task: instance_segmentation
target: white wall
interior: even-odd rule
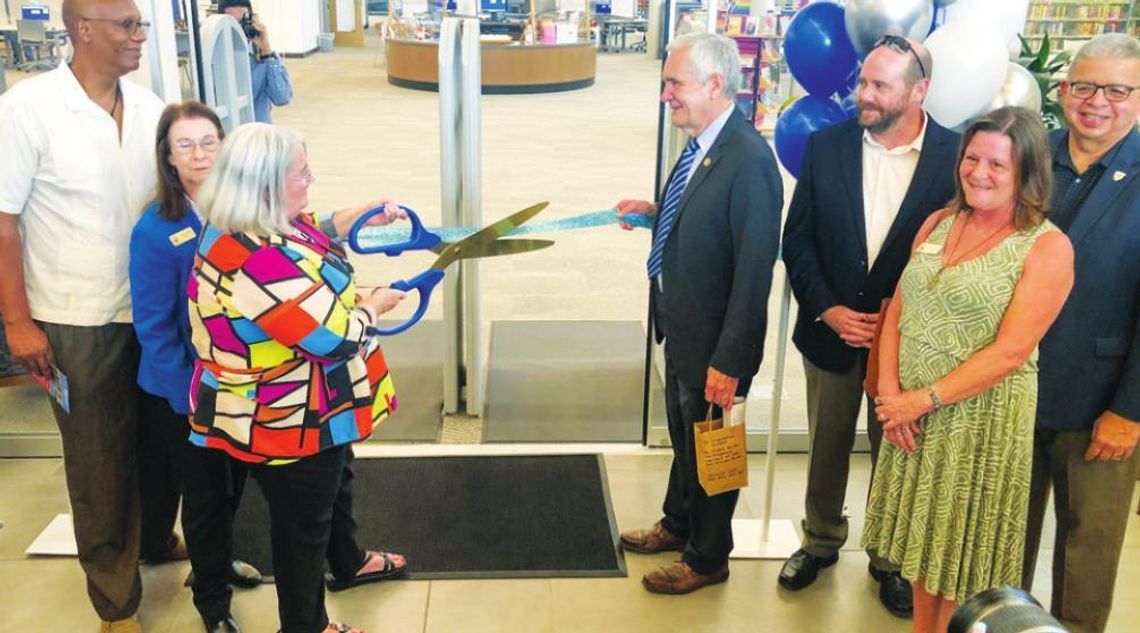
[[[318,35],[320,22],[320,8],[321,4],[319,0],[253,0],[254,9],[269,32],[270,42],[276,51],[285,54],[299,54],[312,52],[318,45]]]

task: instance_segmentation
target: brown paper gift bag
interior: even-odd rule
[[[712,405],[704,422],[694,422],[694,432],[697,472],[699,481],[707,495],[711,496],[745,487],[748,483],[748,470],[745,431],[745,424],[725,427],[722,419],[712,420]]]

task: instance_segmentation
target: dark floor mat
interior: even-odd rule
[[[355,463],[355,513],[359,527],[358,540],[362,547],[399,552],[408,556],[408,579],[538,577],[626,576],[601,455],[553,455],[359,459]],[[235,525],[235,557],[251,563],[267,575],[272,575],[268,509],[257,484],[247,485]]]

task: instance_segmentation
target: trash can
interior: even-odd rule
[[[332,52],[334,49],[334,33],[321,33],[318,37],[319,48],[321,52]]]

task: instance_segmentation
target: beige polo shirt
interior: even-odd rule
[[[155,131],[164,103],[150,91],[125,79],[120,81],[123,103],[123,126],[121,143],[114,119],[89,98],[66,63],[54,70],[19,83],[0,98],[0,212],[19,215],[24,247],[24,270],[31,315],[38,320],[65,325],[88,326],[131,321],[128,275],[128,248],[131,229],[148,201],[154,197],[156,182]]]

